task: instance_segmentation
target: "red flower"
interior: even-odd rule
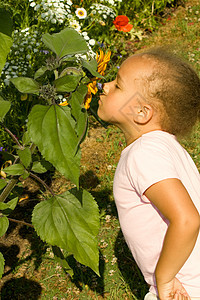
[[[117,30],[120,31],[128,32],[132,29],[133,25],[129,24],[129,18],[127,16],[123,15],[118,15],[120,16],[117,16],[113,22]]]

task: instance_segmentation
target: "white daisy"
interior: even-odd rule
[[[77,8],[77,10],[75,12],[76,16],[80,19],[85,19],[87,16],[87,11],[83,8]]]

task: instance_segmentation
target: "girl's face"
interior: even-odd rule
[[[143,82],[142,78],[151,74],[152,70],[152,62],[147,58],[143,56],[139,55],[134,55],[125,60],[121,66],[115,79],[111,82],[105,83],[103,89],[103,94],[101,94],[99,102],[98,115],[101,119],[112,124],[122,127],[130,126],[130,122],[134,122],[135,113],[136,115],[140,108],[140,107],[146,100],[142,95],[142,89],[144,89]]]

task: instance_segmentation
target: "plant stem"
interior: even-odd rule
[[[31,173],[29,173],[31,177],[32,177],[42,184],[52,195],[53,196],[55,196],[54,192],[52,190],[41,178],[34,174],[30,172]]]
[[[12,138],[17,145],[21,148],[23,148],[21,144],[19,142],[15,135],[6,127],[5,127],[3,123],[1,123],[2,126],[5,130]]]
[[[21,224],[26,225],[33,228],[35,227],[31,224],[23,221],[22,221],[14,219],[8,217],[8,220],[13,222]]]
[[[0,202],[4,202],[14,187],[18,181],[18,179],[12,178],[8,183],[7,185],[2,192],[0,196]]]

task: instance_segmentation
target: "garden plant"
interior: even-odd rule
[[[158,27],[166,6],[175,5],[176,1],[122,1],[70,1],[31,0],[17,1],[10,0],[5,2],[0,2],[1,13],[0,34],[2,44],[0,48],[0,70],[1,74],[0,109],[1,128],[0,132],[1,144],[1,159],[2,163],[0,185],[2,191],[0,197],[0,236],[5,235],[9,225],[9,216],[18,205],[20,197],[15,190],[25,180],[30,177],[39,182],[47,191],[33,210],[32,219],[32,224],[25,224],[33,226],[42,240],[51,245],[55,258],[69,274],[74,275],[70,263],[72,255],[80,263],[89,267],[99,276],[99,257],[98,238],[101,216],[96,202],[91,193],[81,187],[79,183],[81,154],[80,146],[87,135],[88,127],[91,113],[95,115],[96,98],[94,95],[98,93],[105,76],[107,81],[112,79],[121,60],[127,55],[126,40],[137,42]],[[57,195],[46,183],[44,174],[53,174],[55,170],[71,182],[69,190]],[[0,276],[4,271],[4,258],[0,253]],[[110,63],[105,74],[105,70],[111,57]]]

